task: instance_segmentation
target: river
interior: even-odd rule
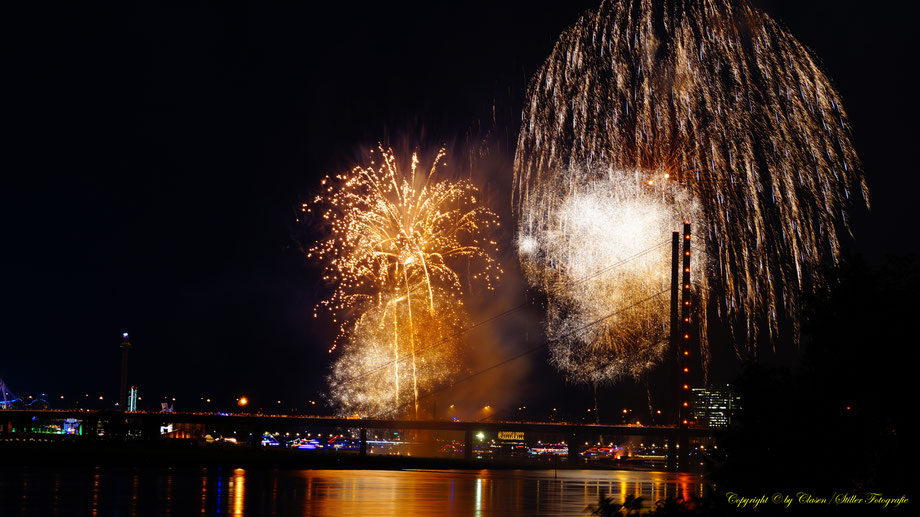
[[[12,468],[0,468],[0,515],[105,516],[184,515],[302,515],[338,517],[383,515],[418,516],[542,515],[563,516],[586,516],[586,505],[596,504],[599,492],[610,495],[618,503],[628,495],[642,496],[648,508],[666,497],[702,495],[703,483],[701,475],[648,471],[594,470],[262,470],[139,468]]]

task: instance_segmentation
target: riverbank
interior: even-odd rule
[[[417,457],[404,455],[360,455],[355,452],[329,451],[310,451],[271,447],[254,447],[221,443],[206,443],[183,440],[164,440],[155,442],[88,440],[49,440],[0,440],[0,466],[17,466],[184,467],[301,469],[377,469],[392,470],[425,469],[441,470],[448,469],[552,469],[649,470],[649,468],[637,465],[578,462],[570,465],[565,458],[537,460],[528,458],[478,459]]]

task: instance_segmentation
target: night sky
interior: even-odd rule
[[[511,161],[524,88],[563,30],[596,2],[469,2],[417,7],[383,3],[359,8],[345,1],[296,9],[168,7],[152,3],[101,10],[52,9],[11,15],[6,80],[7,137],[2,195],[3,277],[0,319],[0,377],[17,393],[117,398],[120,332],[130,331],[134,345],[130,383],[141,386],[142,407],[176,396],[178,410],[196,407],[200,396],[211,397],[227,408],[238,395],[247,394],[257,407],[304,408],[309,400],[321,401],[333,329],[312,317],[314,304],[331,291],[319,281],[320,270],[299,251],[311,230],[295,223],[300,204],[310,198],[322,175],[350,169],[361,150],[380,141],[432,151],[442,144],[461,152],[470,141],[489,141],[493,169],[483,185],[495,210],[509,213]],[[887,254],[918,253],[918,238],[911,234],[917,189],[914,104],[908,18],[864,3],[757,1],[815,52],[844,98],[869,183],[873,210],[855,210],[853,251],[876,263]],[[545,364],[545,352],[525,359],[530,378],[491,388],[509,396],[503,404],[588,406],[588,390],[570,387]],[[646,405],[645,388],[629,384],[603,392],[610,405]],[[505,328],[501,353],[528,348],[521,334]],[[517,291],[500,302],[512,304],[524,294],[512,266],[509,283]],[[538,309],[518,319],[521,328],[538,328]],[[716,380],[729,381],[736,372],[728,360]]]

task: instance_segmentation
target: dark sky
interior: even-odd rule
[[[295,212],[325,174],[350,168],[359,149],[383,140],[405,138],[429,148],[491,129],[494,141],[512,142],[524,87],[561,32],[596,2],[468,2],[413,7],[384,3],[359,7],[345,1],[277,10],[267,7],[169,7],[152,2],[109,9],[48,9],[12,15],[5,75],[7,128],[2,214],[3,254],[0,375],[14,391],[71,396],[117,396],[120,333],[128,330],[135,345],[131,375],[149,401],[173,395],[188,408],[202,395],[227,403],[245,392],[263,407],[278,399],[295,408],[321,396],[330,331],[311,318],[314,303],[329,290],[318,283],[319,271],[299,253]],[[917,238],[904,231],[918,188],[914,154],[915,124],[908,19],[864,3],[765,1],[757,2],[818,55],[844,98],[873,197],[872,214],[858,214],[853,249],[877,261],[886,253],[917,253]],[[526,388],[520,399],[562,400],[586,395],[554,378],[537,391]],[[630,401],[636,392],[625,386],[617,396]],[[498,191],[495,200],[508,203],[511,194]],[[556,375],[539,365],[540,375]]]

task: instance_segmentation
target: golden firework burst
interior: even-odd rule
[[[667,251],[624,264],[587,288],[577,282],[580,275],[605,268],[632,252],[664,241],[688,219],[697,233],[694,278],[720,294],[712,300],[733,330],[738,355],[749,356],[760,336],[769,340],[777,333],[783,313],[796,325],[801,292],[820,280],[819,263],[837,260],[848,208],[869,198],[840,98],[810,52],[776,22],[740,0],[605,1],[564,33],[530,85],[514,165],[519,252],[529,281],[549,293],[548,333],[565,337],[553,343],[553,360],[572,380],[612,380],[624,374],[637,375],[653,365],[664,349],[668,315],[664,303],[654,304],[627,317],[611,318],[589,333],[566,334],[564,329],[652,293],[658,284],[667,286]],[[697,312],[706,364],[706,309]]]
[[[323,192],[303,208],[305,212],[318,208],[328,236],[309,249],[307,254],[325,263],[324,279],[337,286],[331,298],[321,303],[341,329],[330,352],[343,343],[345,348],[337,360],[330,377],[331,395],[345,413],[381,414],[398,409],[405,400],[413,400],[417,417],[419,391],[456,372],[459,362],[451,352],[458,348],[450,338],[463,320],[461,276],[456,272],[459,265],[467,265],[471,280],[481,280],[490,290],[502,272],[493,255],[498,252],[497,243],[486,235],[500,224],[495,214],[480,202],[478,189],[468,180],[450,181],[438,178],[438,165],[445,165],[445,150],[440,150],[428,170],[419,169],[418,153],[412,155],[408,168],[403,173],[392,150],[381,147],[371,154],[371,165],[322,180]]]

